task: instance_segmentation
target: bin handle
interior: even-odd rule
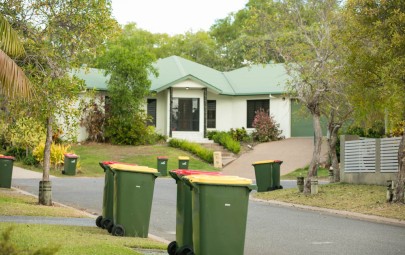
[[[198,192],[198,185],[194,184],[196,183],[190,182],[191,181],[187,178],[183,177],[181,177],[181,180],[192,189],[196,189]]]

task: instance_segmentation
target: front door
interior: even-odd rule
[[[172,131],[199,131],[199,98],[173,98],[172,121]]]

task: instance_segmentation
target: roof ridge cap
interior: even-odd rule
[[[178,68],[182,76],[186,76],[187,73],[186,72],[181,64],[179,60],[179,57],[178,56],[174,56],[174,60],[176,64],[176,65]]]
[[[226,74],[229,72],[221,72],[222,74],[225,78],[225,79],[231,88],[235,96],[236,94],[234,87],[232,86],[232,82],[230,80],[227,76]]]

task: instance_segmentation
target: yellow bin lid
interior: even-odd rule
[[[264,161],[258,161],[253,163],[252,165],[257,165],[262,164],[273,163],[276,161],[274,160],[266,160]]]
[[[189,157],[185,156],[180,156],[179,155],[178,160],[189,160]]]
[[[236,176],[227,176],[217,175],[219,176],[211,175],[190,175],[182,177],[188,179],[191,183],[212,184],[233,185],[250,185],[252,184],[252,180]]]
[[[123,164],[111,164],[110,167],[111,168],[115,170],[125,171],[138,172],[154,173],[158,172],[158,170],[153,168],[150,168],[146,166],[139,166]]]

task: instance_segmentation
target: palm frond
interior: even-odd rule
[[[0,94],[6,95],[8,97],[13,98],[17,97],[22,97],[29,98],[32,93],[32,88],[31,84],[21,68],[7,55],[4,51],[0,50]]]
[[[6,19],[1,13],[0,16],[0,49],[1,49],[7,54],[11,56],[19,56],[24,54],[25,53],[23,45],[21,41],[19,40],[18,35],[15,30],[12,29],[12,28]]]

